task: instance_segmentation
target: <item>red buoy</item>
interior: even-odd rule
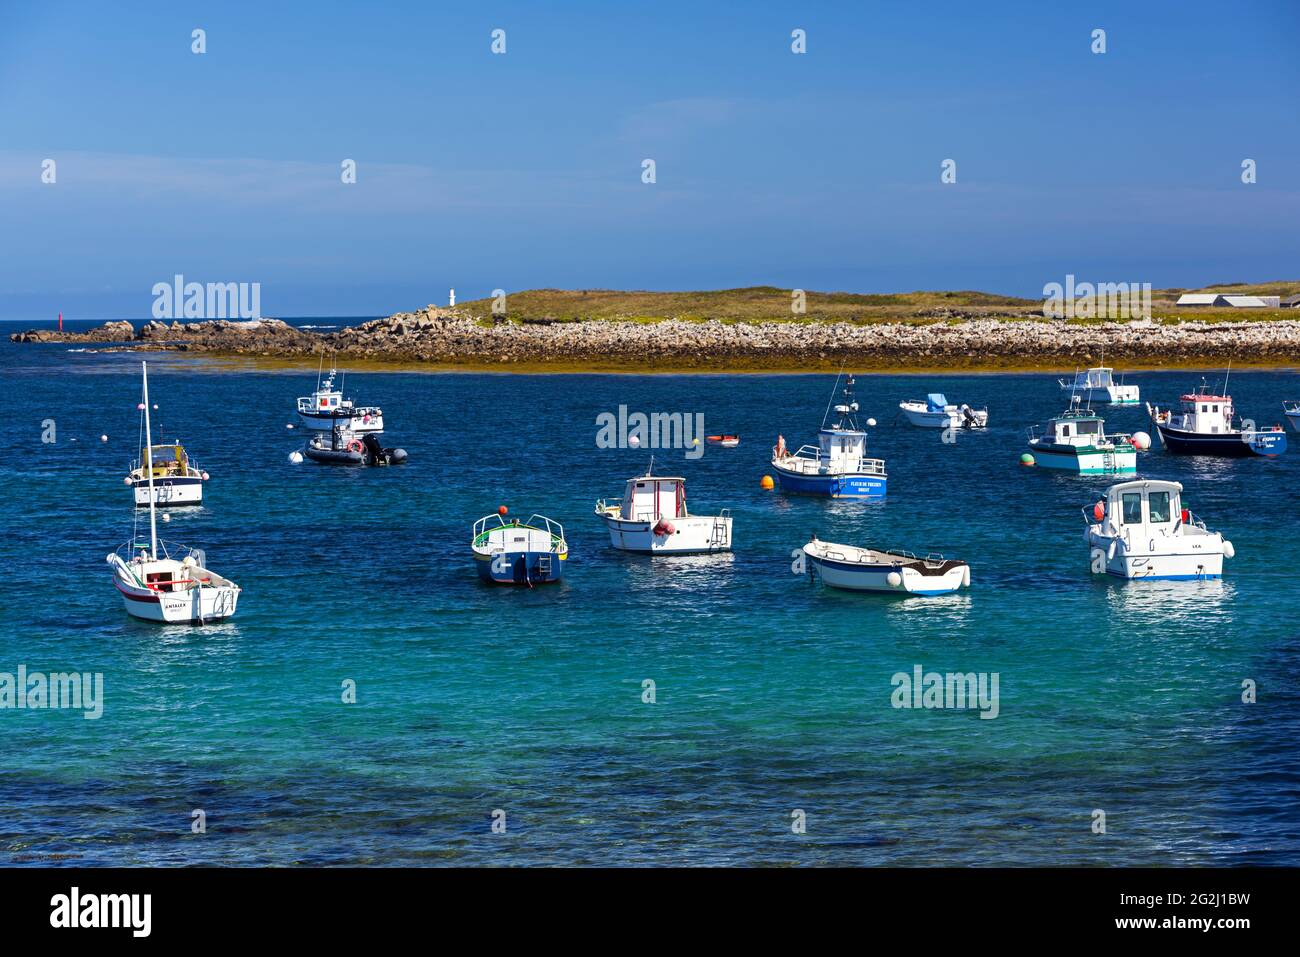
[[[506,505],[501,505],[498,509],[498,513],[503,516],[508,513],[508,509]]]
[[[1094,506],[1094,516],[1097,522],[1101,522],[1104,518],[1105,512],[1104,504],[1099,501]]]

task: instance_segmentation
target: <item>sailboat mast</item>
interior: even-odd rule
[[[142,370],[146,441],[146,465],[147,469],[151,543],[150,560],[157,560],[157,547],[156,518],[152,459],[152,447],[150,410],[147,377],[147,363],[142,360]]]

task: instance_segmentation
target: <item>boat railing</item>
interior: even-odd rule
[[[479,544],[480,540],[499,528],[514,529],[529,529],[546,532],[550,536],[552,546],[564,543],[564,532],[561,524],[539,514],[532,514],[526,521],[508,520],[502,515],[498,513],[483,517],[474,523],[471,541],[472,546]],[[603,499],[598,504],[598,510],[603,504]]]

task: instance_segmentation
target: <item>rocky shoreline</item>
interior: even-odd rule
[[[159,350],[291,360],[333,350],[343,360],[473,367],[656,370],[786,369],[850,364],[858,368],[1068,368],[1099,360],[1103,347],[1107,362],[1150,367],[1206,364],[1279,365],[1300,364],[1300,320],[1159,323],[1147,320],[1079,324],[1039,319],[937,317],[914,322],[879,322],[608,320],[562,322],[485,320],[457,310],[430,307],[320,334],[273,319],[243,321],[150,322],[137,329],[129,322],[112,322],[83,333],[31,330],[10,335],[13,342],[102,344],[110,349]]]

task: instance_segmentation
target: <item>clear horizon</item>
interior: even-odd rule
[[[1017,2],[982,11],[939,2],[920,11],[748,4],[742,14],[675,3],[619,10],[585,2],[545,11],[520,3],[456,10],[411,3],[373,9],[328,2],[297,10],[237,2],[209,10],[148,1],[117,10],[79,2],[5,7],[0,13],[0,189],[7,230],[0,276],[0,321],[150,319],[153,285],[178,273],[198,282],[260,282],[264,315],[354,319],[445,303],[453,286],[460,302],[535,288],[690,290],[764,285],[862,293],[971,289],[1036,299],[1049,281],[1148,282],[1156,289],[1300,279],[1300,57],[1300,4],[1195,2],[1059,9]],[[793,30],[806,31],[806,53],[791,52]],[[492,53],[492,30],[505,29],[505,53]],[[355,159],[356,183],[341,182],[341,164]],[[956,161],[956,183],[940,182],[945,160]],[[204,29],[205,53],[192,53],[194,29]],[[643,183],[643,160],[655,160],[655,183]],[[1244,161],[1254,160],[1255,183],[1242,182]],[[55,182],[42,182],[45,160],[54,160]]]

